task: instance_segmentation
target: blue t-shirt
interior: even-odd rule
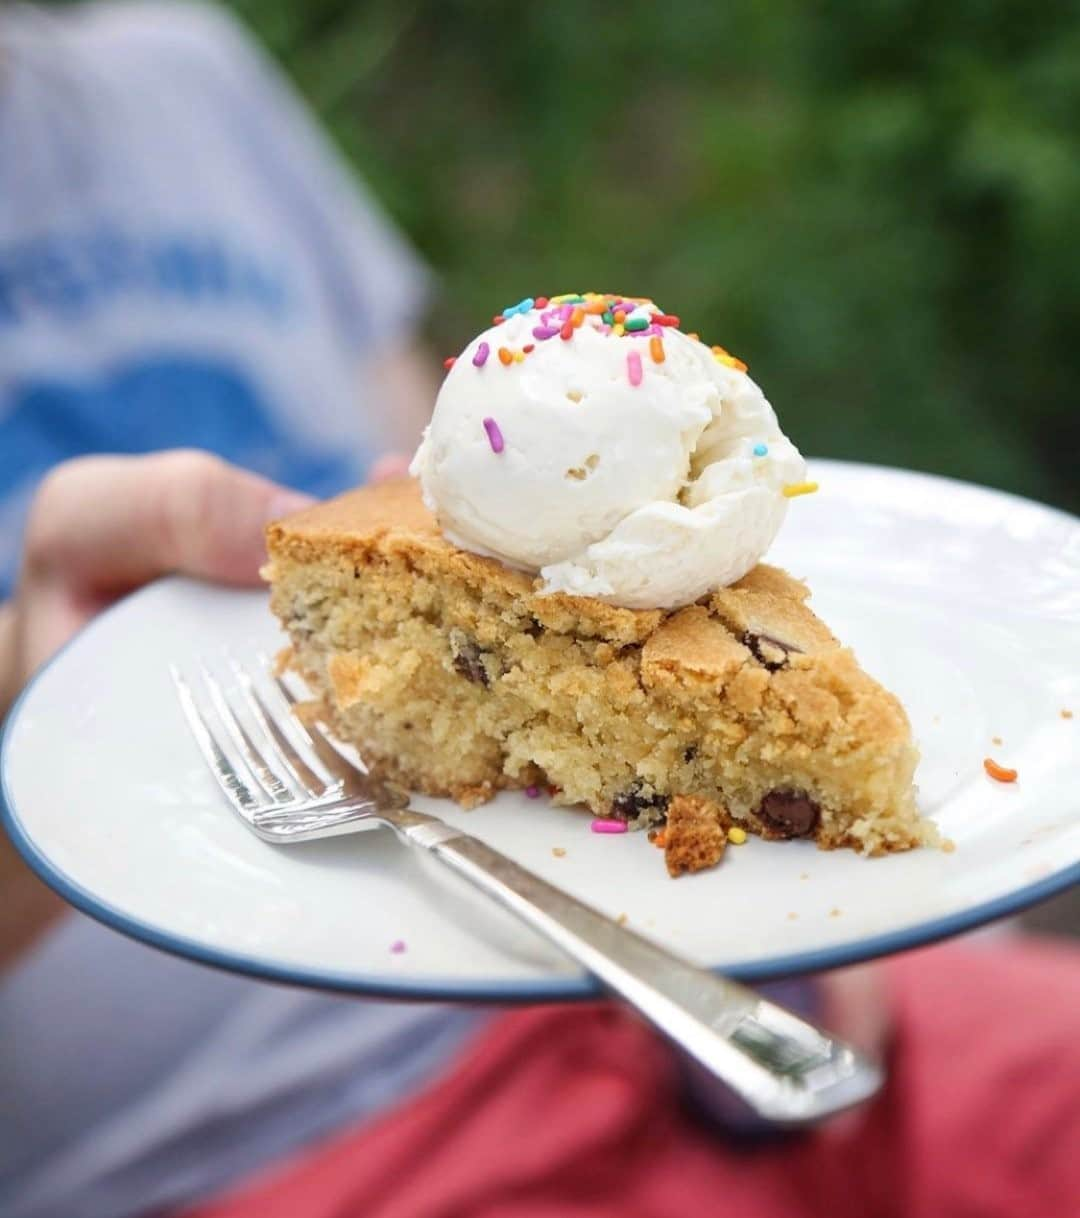
[[[161,4],[95,6],[59,14],[0,6],[0,600],[11,590],[27,503],[45,470],[68,455],[199,445],[299,488],[323,495],[356,482],[379,441],[379,403],[365,377],[365,363],[408,335],[424,298],[425,274],[401,241],[336,161],[285,84],[225,17],[211,8]],[[467,1009],[365,1002],[257,983],[165,956],[72,913],[0,979],[0,1212],[6,1218],[128,1218],[192,1204],[344,1124],[376,1114],[441,1071],[480,1017]]]
[[[341,166],[283,80],[221,12],[197,6],[112,4],[60,15],[26,7],[0,9],[0,600],[10,592],[27,505],[45,470],[66,457],[93,452],[130,453],[175,446],[198,446],[320,497],[357,483],[379,442],[379,403],[364,368],[382,349],[407,338],[424,300],[426,275],[398,235]]]

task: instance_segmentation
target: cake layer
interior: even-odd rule
[[[348,493],[269,527],[271,604],[291,638],[288,662],[309,684],[331,729],[387,776],[416,790],[476,804],[503,788],[547,784],[557,800],[647,826],[662,822],[673,796],[689,796],[716,804],[724,821],[770,838],[811,837],[824,847],[851,846],[869,854],[904,849],[936,837],[914,806],[912,779],[917,758],[906,716],[897,699],[866,674],[806,605],[807,588],[778,569],[761,564],[736,584],[679,611],[629,610],[587,598],[537,594],[531,577],[448,544],[422,504],[414,482],[406,480]]]

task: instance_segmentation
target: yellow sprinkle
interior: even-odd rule
[[[613,326],[613,333],[617,336],[621,337],[625,332],[625,328],[623,324],[618,324],[618,323]]]
[[[747,840],[747,834],[744,829],[738,826],[731,826],[727,832],[727,838],[730,843],[734,845],[739,845],[744,844]]]
[[[785,497],[791,498],[816,492],[819,488],[819,483],[811,481],[804,482],[783,485],[782,492]]]
[[[516,363],[520,363],[524,361],[525,356],[524,351],[518,350],[513,352],[513,361]]]

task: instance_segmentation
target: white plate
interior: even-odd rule
[[[547,878],[695,960],[752,980],[838,965],[937,939],[1016,910],[1080,880],[1080,522],[1005,494],[911,473],[818,461],[821,494],[796,502],[771,559],[810,581],[816,609],[872,672],[903,698],[924,754],[918,776],[921,806],[956,843],[955,853],[926,850],[869,861],[847,851],[822,853],[807,843],[747,843],[711,872],[672,881],[644,835],[596,836],[587,815],[508,794],[470,813],[437,799],[415,801],[491,843]],[[227,648],[242,658],[281,642],[261,592],[237,593],[170,578],[138,592],[95,621],[34,680],[10,717],[0,753],[6,825],[32,866],[75,905],[122,931],[168,949],[232,969],[312,985],[395,995],[540,999],[591,993],[589,980],[510,919],[381,830],[285,850],[259,842],[234,818],[208,774],[180,715],[165,665]],[[1017,784],[1001,786],[982,772],[986,755],[1020,770]]]

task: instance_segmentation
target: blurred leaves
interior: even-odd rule
[[[475,0],[454,3],[324,0],[234,0],[233,7],[281,58],[349,156],[443,278],[444,293],[431,322],[440,351],[455,351],[497,308],[526,294],[593,288],[651,294],[702,333],[746,358],[796,441],[808,452],[914,466],[983,481],[1080,508],[1080,247],[1080,3],[1029,4],[1018,0],[863,0],[680,2],[629,0],[614,8],[564,0],[513,8]]]

